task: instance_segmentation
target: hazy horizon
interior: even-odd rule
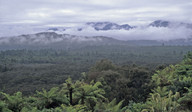
[[[85,22],[101,22],[105,21],[112,22],[119,24],[128,24],[134,26],[144,26],[156,20],[166,20],[176,22],[188,23],[192,23],[192,7],[192,0],[168,0],[142,0],[144,1],[136,0],[133,1],[129,0],[104,0],[106,1],[98,0],[69,0],[71,1],[63,0],[40,0],[42,1],[34,0],[5,0],[0,2],[0,28],[0,37],[7,36],[15,36],[25,34],[31,34],[43,31],[42,28],[57,27],[78,27],[82,26]],[[181,38],[190,38],[192,34],[191,31],[185,28],[178,28],[174,29],[166,28],[138,28],[131,30],[126,31],[124,30],[96,31],[90,28],[86,28],[86,30],[79,32],[73,29],[68,30],[62,33],[70,34],[86,36],[107,36],[122,40],[130,40],[134,39],[138,40],[140,39],[159,40],[167,40]]]

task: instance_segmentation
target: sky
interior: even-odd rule
[[[114,22],[120,24],[127,23],[131,25],[136,25],[147,24],[155,20],[163,19],[164,20],[178,21],[192,23],[192,0],[0,0],[0,27],[4,29],[0,31],[0,35],[8,35],[14,32],[22,32],[22,30],[28,30],[30,31],[32,27],[38,27],[61,26],[73,26],[87,22],[100,21],[107,21]]]

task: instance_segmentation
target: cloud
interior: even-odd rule
[[[129,30],[111,30],[103,31],[101,30],[97,31],[93,28],[89,26],[83,25],[82,24],[83,29],[82,31],[78,31],[78,27],[82,26],[80,24],[80,26],[67,29],[64,32],[63,27],[59,27],[62,29],[59,31],[55,33],[62,34],[68,34],[80,36],[90,36],[88,37],[95,36],[102,36],[111,37],[120,40],[163,40],[165,41],[177,39],[185,39],[192,38],[192,29],[187,28],[183,26],[178,27],[176,24],[176,26],[168,27],[152,27],[142,26]],[[0,37],[3,35],[4,36],[15,36],[23,34],[32,34],[40,32],[44,32],[47,31],[47,27],[37,26],[34,25],[33,27],[25,25],[21,26],[13,25],[8,26],[6,25],[0,29]],[[9,35],[5,33],[6,34],[2,33],[7,31],[4,29],[9,29],[10,34]],[[1,42],[5,42],[5,37],[2,41],[1,37],[0,40]],[[48,26],[51,27],[55,27],[53,26]],[[54,41],[58,41],[60,40],[56,40]],[[37,39],[36,39],[37,41],[39,40]]]
[[[55,24],[67,22],[76,22],[99,21],[112,21],[121,23],[126,22],[138,21],[145,20],[149,20],[151,21],[157,18],[167,18],[181,20],[186,20],[191,21],[192,16],[191,13],[192,1],[190,0],[133,0],[76,0],[21,0],[2,0],[0,4],[0,11],[1,19],[0,17],[1,24],[9,24],[16,23],[19,21],[26,20],[25,23],[28,24],[32,24],[26,21],[38,21],[42,24],[48,24],[53,23],[57,21]]]
[[[71,35],[89,36],[105,36],[114,38],[120,40],[164,40],[166,41],[176,39],[184,39],[191,38],[192,36],[192,30],[183,27],[175,28],[157,27],[144,27],[146,28],[139,27],[134,29],[128,30],[115,30],[101,31],[97,31],[94,29],[90,27],[87,28],[87,29],[80,31],[75,30],[73,29],[69,29],[62,33],[73,34]]]
[[[21,33],[30,33],[34,32],[34,28],[38,27],[51,26],[66,26],[70,24],[78,24],[87,22],[98,21],[107,21],[119,23],[119,24],[126,23],[133,25],[147,24],[157,19],[161,19],[175,21],[188,22],[192,22],[192,0],[0,0],[0,36],[4,36],[17,35]],[[158,33],[162,31],[170,35],[181,35],[174,33],[179,33],[181,31],[175,31],[171,33],[172,30],[168,29],[154,29],[156,28],[151,29],[149,28],[144,31],[140,29],[128,31],[119,31],[114,34],[109,31],[107,32],[97,32],[89,30],[95,34],[103,34],[115,36],[119,38],[123,38],[127,37],[128,39],[132,37],[136,38],[140,38],[139,34],[144,35],[150,38],[148,34],[155,35],[155,33],[160,34],[155,38],[160,38],[163,34]],[[185,32],[185,29],[182,29],[182,32]],[[175,38],[173,36],[166,38]],[[87,30],[86,34],[90,33]],[[123,37],[118,37],[119,34]],[[154,33],[150,33],[151,30]]]

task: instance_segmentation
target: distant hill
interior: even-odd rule
[[[120,25],[115,23],[109,22],[89,22],[85,24],[88,25],[92,27],[96,30],[98,31],[101,30],[121,30],[121,29],[125,30],[129,30],[133,28],[134,28],[134,27],[127,24]]]
[[[1,50],[4,49],[25,49],[23,48],[30,49],[41,49],[48,48],[59,49],[78,48],[86,46],[91,46],[110,45],[121,45],[140,46],[159,46],[170,45],[174,46],[179,45],[192,45],[192,38],[190,39],[179,39],[167,41],[149,40],[133,40],[125,41],[114,39],[109,37],[99,36],[94,36],[90,37],[86,36],[80,36],[65,34],[59,34],[52,32],[42,32],[40,33],[24,35],[9,37],[1,37],[0,40],[0,44]]]
[[[90,27],[96,30],[96,31],[100,31],[117,30],[131,30],[139,27],[141,26],[132,26],[128,24],[124,24],[120,25],[116,23],[110,22],[89,22],[85,23],[83,26],[71,27],[54,27],[46,28],[48,29],[44,31],[51,31],[55,32],[57,31],[64,32],[68,29],[72,29],[77,31],[81,31],[85,30],[89,27]],[[144,28],[151,27],[161,27],[174,28],[183,27],[187,28],[192,29],[192,24],[188,23],[180,22],[176,22],[161,20],[157,20],[152,22],[145,26],[147,27]]]
[[[178,22],[174,22],[161,20],[157,20],[153,22],[148,25],[148,26],[155,27],[165,27],[174,28],[183,27],[187,28],[192,29],[192,24],[188,23]]]

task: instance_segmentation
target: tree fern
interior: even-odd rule
[[[181,106],[182,109],[192,111],[192,89],[186,88],[188,91],[188,93],[185,93],[185,95],[179,99],[179,104],[180,102]]]
[[[67,103],[66,97],[63,95],[59,94],[60,92],[59,93],[59,89],[58,87],[54,87],[52,88],[48,91],[47,91],[44,89],[42,89],[41,93],[40,91],[36,91],[36,96],[38,99],[38,103],[37,101],[38,107],[42,109],[43,108],[53,108],[57,106],[58,106],[63,103]]]
[[[1,93],[4,97],[5,98],[5,102],[7,105],[8,109],[9,109],[15,112],[20,112],[20,111],[22,108],[24,100],[23,101],[22,93],[20,92],[14,93],[16,94],[11,95],[1,92]]]
[[[153,93],[150,94],[150,98],[148,98],[148,100],[145,105],[146,110],[145,108],[143,111],[149,110],[147,111],[154,112],[177,112],[179,109],[180,104],[176,101],[178,100],[180,96],[178,92],[175,94],[174,95],[172,91],[167,92],[165,91],[166,89],[158,87],[158,89],[154,90]],[[167,94],[162,94],[164,92]]]

